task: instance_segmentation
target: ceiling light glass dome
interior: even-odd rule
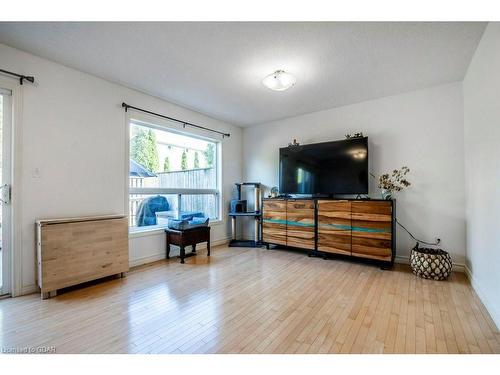
[[[277,70],[277,71],[265,77],[262,82],[265,86],[272,90],[277,91],[282,91],[286,90],[291,87],[296,83],[296,78],[292,75],[282,70]]]

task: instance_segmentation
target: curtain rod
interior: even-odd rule
[[[6,70],[0,69],[0,73],[13,76],[19,78],[20,82],[20,85],[23,85],[23,82],[24,80],[34,83],[34,77],[32,76],[28,76],[11,72]]]
[[[147,110],[130,105],[124,102],[123,101],[122,106],[124,108],[126,113],[129,109],[133,109],[139,111],[157,116],[163,118],[183,124],[184,128],[187,125],[193,127],[220,134],[221,134],[223,138],[226,137],[230,137],[230,133],[225,133],[198,125],[194,124],[174,118]]]

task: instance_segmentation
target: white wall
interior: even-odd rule
[[[465,165],[466,187],[467,245],[466,264],[472,283],[499,328],[500,326],[500,157],[500,23],[490,23],[485,31],[467,72],[464,83]]]
[[[302,144],[341,139],[348,133],[361,131],[370,137],[370,170],[376,174],[407,164],[412,169],[410,177],[413,184],[409,190],[398,195],[398,218],[418,236],[430,240],[440,236],[444,248],[452,253],[455,263],[463,263],[465,258],[474,285],[496,322],[500,324],[500,299],[498,294],[500,259],[499,205],[500,157],[500,107],[497,100],[500,95],[500,77],[497,71],[500,64],[500,25],[492,22],[487,28],[470,66],[462,88],[462,83],[454,83],[259,125],[244,130],[147,95],[0,44],[1,68],[36,75],[37,85],[23,85],[21,156],[21,184],[16,191],[22,198],[20,217],[22,236],[22,291],[29,292],[35,288],[35,268],[34,219],[86,215],[124,213],[126,171],[125,166],[125,115],[119,104],[123,101],[231,133],[231,137],[223,142],[223,186],[224,210],[233,193],[233,183],[242,177],[242,140],[245,180],[261,181],[269,188],[278,184],[278,148],[286,146],[294,137]],[[160,258],[164,255],[164,235],[158,234],[134,236],[130,243],[130,260],[133,265]],[[407,256],[414,242],[399,228],[398,233],[398,255]],[[225,222],[213,228],[214,241],[224,241],[229,235],[229,224]],[[467,206],[467,255],[465,251],[465,193]],[[378,197],[377,185],[371,180],[371,196]],[[464,157],[464,121],[465,125],[465,162]]]
[[[22,235],[22,291],[26,293],[35,290],[35,242],[34,227],[35,219],[102,214],[121,214],[125,212],[126,150],[125,132],[126,128],[125,114],[121,106],[122,101],[226,132],[231,133],[231,137],[223,141],[223,183],[224,213],[232,194],[234,182],[241,180],[241,129],[150,96],[0,44],[0,58],[2,69],[35,75],[36,85],[27,84],[23,86],[21,155],[22,159],[21,186],[14,187],[22,198],[22,209],[20,215]],[[132,265],[164,256],[164,235],[157,234],[152,236],[132,238],[130,244],[130,258]],[[214,241],[226,239],[229,235],[229,224],[225,222],[214,227],[212,236]],[[39,169],[39,178],[34,172]]]
[[[303,144],[343,139],[345,134],[361,131],[369,137],[369,155],[370,169],[376,176],[406,164],[411,169],[410,180],[413,186],[397,195],[397,217],[415,236],[431,242],[437,237],[442,238],[442,247],[450,252],[455,263],[463,264],[465,253],[463,118],[462,83],[453,83],[427,89],[276,121],[244,129],[244,175],[247,180],[261,182],[267,186],[266,196],[270,187],[278,185],[278,147],[284,147],[295,138]],[[407,257],[414,242],[399,228],[397,234],[397,255]],[[375,181],[370,179],[371,197],[380,197]]]

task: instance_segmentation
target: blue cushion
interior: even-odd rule
[[[183,219],[190,220],[193,218],[203,218],[204,220],[204,216],[203,212],[197,211],[190,212],[182,211],[181,210],[180,217],[181,215],[180,219]]]
[[[169,218],[177,218],[178,211],[174,210],[169,210],[171,211],[160,211],[155,213],[157,218],[157,223],[160,224],[166,224]],[[179,215],[178,219],[184,219],[189,220],[193,218],[194,217],[199,217],[203,218],[204,216],[203,212],[199,211],[181,211]]]
[[[189,221],[190,225],[204,225],[204,226],[208,225],[209,219],[210,218],[200,217],[194,217]]]
[[[178,230],[185,230],[194,228],[199,227],[208,226],[209,220],[209,218],[200,218],[196,217],[198,218],[192,218],[191,220],[183,219],[174,219],[170,218],[169,217],[167,226],[169,229]]]

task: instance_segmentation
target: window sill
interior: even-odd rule
[[[149,227],[141,228],[135,227],[129,228],[129,238],[136,238],[156,235],[163,234],[166,228],[165,226],[160,226],[156,225]],[[209,226],[212,227],[222,225],[227,222],[224,220],[220,219],[209,222]]]

